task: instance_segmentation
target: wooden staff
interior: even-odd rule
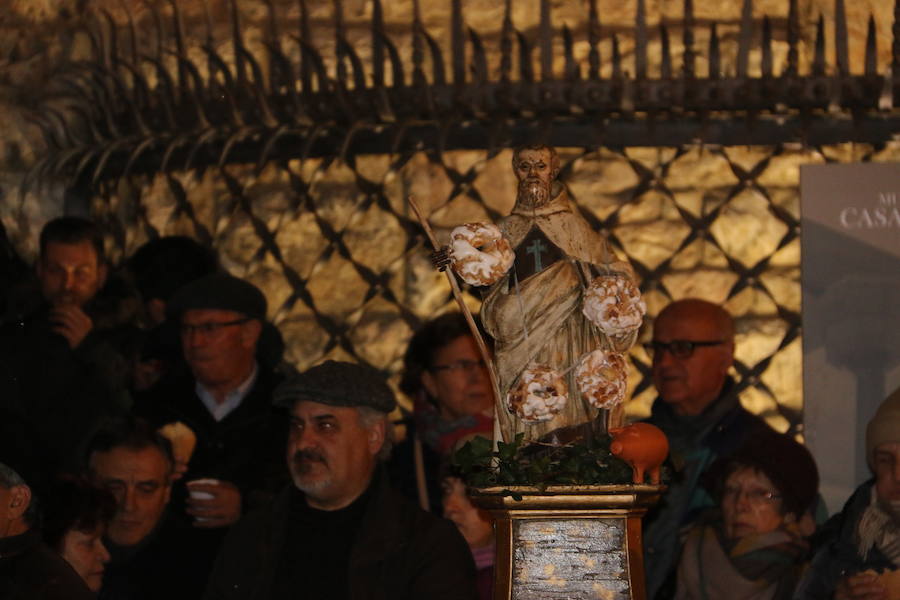
[[[465,302],[461,291],[449,265],[444,271],[450,284],[453,295],[470,328],[473,337],[477,344],[487,368],[491,382],[494,395],[494,431],[493,435],[495,445],[501,439],[506,443],[513,441],[508,438],[508,432],[512,435],[508,415],[501,406],[499,381],[492,357],[468,307]],[[427,220],[420,211],[411,195],[408,199],[410,205],[427,235],[435,251],[442,250]]]

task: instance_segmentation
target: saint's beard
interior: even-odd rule
[[[551,187],[548,181],[547,183],[537,178],[526,178],[519,182],[517,194],[517,203],[527,207],[536,208],[540,207],[547,203],[550,199],[550,193]]]

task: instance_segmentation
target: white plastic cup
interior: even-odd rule
[[[186,483],[189,493],[190,498],[194,499],[205,500],[213,499],[215,495],[207,491],[192,489],[192,484],[197,484],[218,485],[220,482],[216,479],[206,478],[204,479],[197,479]],[[204,517],[196,516],[195,520],[199,522],[208,521],[209,519]]]

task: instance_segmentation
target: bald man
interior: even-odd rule
[[[676,473],[662,501],[645,519],[645,548],[648,598],[668,598],[674,593],[674,573],[680,548],[679,533],[691,523],[701,510],[714,504],[698,482],[714,459],[732,454],[747,437],[769,429],[763,421],[742,408],[728,373],[734,357],[734,326],[732,318],[721,306],[699,299],[683,299],[668,305],[655,319],[653,340],[645,346],[652,357],[652,376],[659,395],[652,408],[652,414],[648,421],[662,429],[670,440],[670,454]]]

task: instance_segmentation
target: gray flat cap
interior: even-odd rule
[[[167,305],[166,311],[170,318],[177,319],[187,310],[198,309],[212,309],[233,311],[254,319],[264,320],[266,316],[267,304],[265,296],[256,286],[251,283],[225,273],[214,273],[193,281],[183,286],[176,291]]]
[[[369,407],[385,413],[391,412],[396,407],[396,400],[392,391],[381,374],[372,367],[352,363],[329,360],[303,372],[288,378],[275,389],[273,400],[275,405],[290,409],[296,401],[307,400],[333,406],[356,407]]]

